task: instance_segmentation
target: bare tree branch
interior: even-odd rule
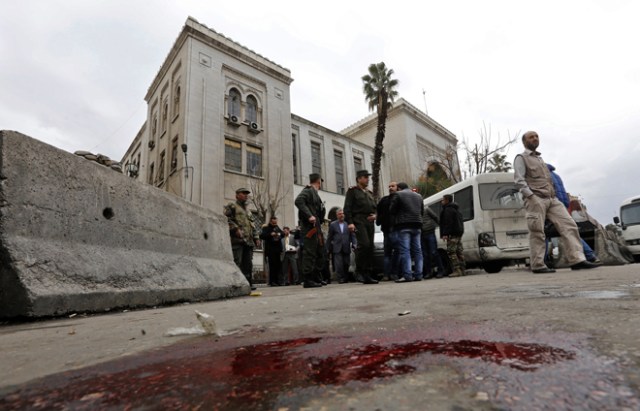
[[[475,143],[471,146],[467,138],[463,137],[462,147],[465,153],[467,169],[470,176],[486,173],[489,168],[491,158],[497,153],[500,153],[516,141],[516,137],[512,137],[510,132],[508,132],[508,140],[505,144],[500,144],[500,135],[498,135],[498,141],[495,146],[492,146],[492,135],[491,126],[487,127],[486,123],[483,122],[483,126],[479,131],[479,141]]]

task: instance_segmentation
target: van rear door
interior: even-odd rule
[[[529,247],[528,229],[526,219],[522,216],[516,215],[512,217],[493,218],[493,226],[495,237],[497,247],[501,249],[518,248]]]

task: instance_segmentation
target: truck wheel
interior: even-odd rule
[[[484,270],[488,273],[497,273],[501,271],[503,267],[503,263],[499,261],[494,261],[490,262],[486,262],[482,265]]]

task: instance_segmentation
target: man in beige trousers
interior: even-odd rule
[[[536,131],[527,131],[521,139],[526,150],[514,159],[514,175],[515,182],[524,198],[530,243],[530,265],[533,273],[552,273],[556,271],[547,267],[544,262],[545,246],[544,224],[546,219],[550,220],[561,235],[561,241],[567,254],[567,260],[573,269],[590,269],[598,266],[587,261],[585,257],[577,226],[562,203],[556,197],[551,176],[545,163],[537,150],[539,143],[539,137]]]

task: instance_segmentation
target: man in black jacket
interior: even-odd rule
[[[260,237],[263,241],[266,256],[268,260],[269,270],[269,286],[277,286],[284,285],[284,279],[282,275],[282,269],[281,258],[282,246],[281,239],[283,235],[283,232],[278,225],[278,220],[276,216],[272,216],[268,225],[263,228],[261,232]]]
[[[301,236],[303,240],[302,275],[304,288],[311,288],[320,287],[325,283],[322,278],[322,272],[324,265],[324,238],[321,229],[321,224],[324,219],[326,211],[323,203],[318,194],[323,180],[319,173],[311,173],[309,177],[310,184],[305,187],[296,197],[295,204],[298,209],[298,215],[301,228]]]
[[[384,274],[388,279],[393,281],[399,278],[398,273],[398,265],[399,259],[397,247],[397,241],[395,233],[393,230],[393,217],[389,212],[389,208],[392,196],[397,192],[397,182],[390,182],[388,187],[389,191],[389,195],[383,197],[377,204],[377,209],[376,224],[381,227],[384,237]]]
[[[370,173],[366,170],[359,170],[356,174],[356,179],[357,185],[349,188],[346,194],[343,208],[348,226],[350,231],[355,233],[357,239],[356,260],[356,277],[365,284],[378,284],[377,280],[373,278],[374,225],[376,218],[376,201],[374,200],[373,193],[368,189]]]
[[[401,182],[397,184],[399,190],[393,197],[388,211],[395,216],[394,226],[394,230],[397,234],[397,240],[403,277],[394,281],[398,283],[402,282],[419,281],[423,279],[423,259],[421,247],[421,232],[423,207],[423,201],[421,196],[409,189],[406,183]],[[415,264],[413,272],[411,266],[412,258]]]
[[[442,278],[445,274],[441,258],[437,246],[437,241],[435,235],[436,226],[439,225],[439,216],[433,211],[429,207],[425,207],[422,218],[422,239],[423,263],[423,279],[429,279],[433,277],[433,271],[434,265],[437,269],[436,278]]]
[[[465,276],[465,263],[461,238],[464,232],[463,218],[459,210],[457,204],[453,202],[453,196],[446,194],[441,201],[442,207],[440,215],[440,236],[447,244],[447,253],[452,266],[452,273],[448,276],[453,277]]]

